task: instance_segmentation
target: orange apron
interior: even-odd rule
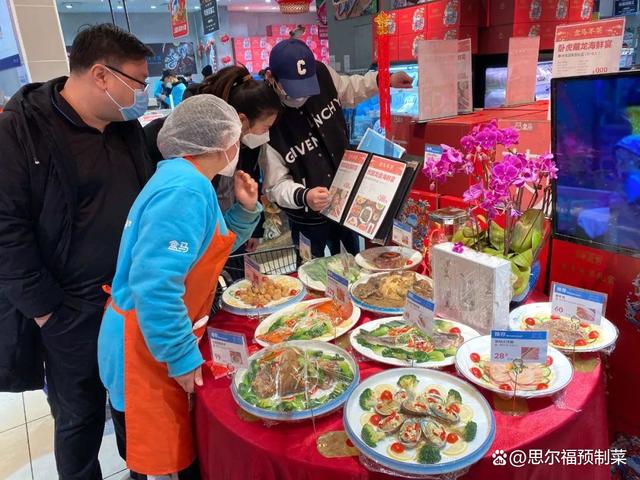
[[[126,449],[127,465],[130,470],[149,475],[166,475],[184,470],[196,460],[196,447],[188,396],[176,381],[169,377],[166,364],[157,362],[148,349],[138,325],[136,310],[123,311],[111,302],[111,307],[124,317],[125,395]],[[185,282],[185,293],[183,299],[193,324],[210,313],[219,276],[231,252],[236,236],[230,230],[225,237],[216,230],[209,246],[204,254],[189,273]],[[206,329],[206,323],[193,331],[199,342]]]

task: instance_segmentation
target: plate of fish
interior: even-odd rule
[[[551,303],[547,302],[526,304],[513,310],[510,314],[510,330],[544,330],[548,331],[549,344],[562,351],[577,352],[593,352],[605,349],[615,344],[618,336],[618,328],[605,318],[601,317],[600,324],[591,323],[579,318],[554,315],[551,312]]]
[[[301,302],[272,314],[259,324],[254,333],[256,342],[264,347],[291,340],[309,340],[330,341],[344,334],[354,327],[361,315],[361,310],[350,302],[348,307],[342,308],[336,305],[331,299],[321,298]]]
[[[242,409],[260,418],[271,420],[290,421],[304,420],[316,416],[324,415],[341,407],[359,382],[359,371],[356,363],[346,351],[332,344],[313,341],[291,341],[258,351],[249,358],[249,368],[240,369],[235,373],[231,387],[233,397]]]
[[[231,313],[238,315],[245,315],[254,314],[267,315],[287,306],[302,301],[306,295],[306,290],[299,279],[284,275],[265,276],[264,281],[259,285],[252,284],[248,279],[242,279],[229,286],[222,295],[223,308]]]
[[[358,265],[364,269],[374,272],[382,272],[412,269],[419,265],[423,258],[421,253],[410,248],[398,246],[386,246],[368,249],[357,254],[355,258]]]
[[[379,464],[396,472],[418,475],[440,474],[461,470],[479,461],[491,447],[495,436],[495,421],[493,413],[486,399],[472,386],[461,379],[439,371],[417,368],[399,368],[385,371],[364,380],[354,391],[345,404],[343,420],[347,434],[354,444],[365,456]]]
[[[349,269],[346,275],[344,270],[342,254],[329,257],[322,257],[314,259],[302,265],[298,270],[298,277],[306,287],[314,291],[325,292],[327,283],[327,270],[333,270],[345,278],[351,283],[355,282],[360,276],[361,269],[356,263],[353,255],[348,256]]]
[[[510,362],[503,363],[491,362],[491,337],[488,335],[475,338],[467,342],[460,347],[456,355],[456,367],[469,381],[494,392],[511,396],[515,392],[516,397],[529,398],[549,396],[567,387],[573,378],[573,367],[565,355],[550,345],[547,350],[547,357],[544,363],[524,363],[520,365],[514,365]]]
[[[403,322],[403,317],[397,316],[368,322],[352,331],[350,335],[350,342],[354,349],[367,358],[383,363],[396,366],[414,366],[438,368],[454,364],[457,350],[466,341],[478,336],[478,332],[467,326],[449,320],[435,319],[433,332],[430,337],[416,327]]]
[[[398,272],[388,272],[376,273],[362,278],[353,284],[350,290],[352,299],[356,305],[365,310],[377,313],[391,315],[402,315],[408,292],[413,291],[422,297],[430,299],[433,297],[433,284],[430,278],[411,271],[400,271]]]

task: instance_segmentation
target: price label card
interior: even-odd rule
[[[443,149],[440,145],[425,144],[425,152],[424,154],[425,164],[429,163],[433,163],[439,161],[443,153]]]
[[[326,296],[333,299],[336,304],[340,307],[347,307],[350,301],[349,296],[349,285],[348,280],[332,270],[327,270],[327,279]]]
[[[208,334],[211,350],[212,360],[216,363],[233,368],[234,371],[240,368],[249,368],[248,356],[249,358],[246,340],[243,334],[207,327]]]
[[[434,312],[435,308],[433,303],[427,299],[418,295],[411,290],[407,295],[403,317],[406,323],[410,325],[414,325],[427,335],[431,336],[433,332],[434,316]]]
[[[398,245],[403,246],[409,248],[413,248],[413,230],[411,226],[405,223],[403,223],[395,219],[393,223],[392,237],[392,241]]]
[[[303,261],[304,262],[309,262],[312,258],[311,247],[311,243],[309,239],[300,232],[299,239],[299,249],[300,255]]]
[[[548,343],[546,331],[514,331],[492,330],[491,335],[491,361],[499,363],[510,363],[516,360],[520,360],[524,363],[545,363],[547,356],[547,347]]]
[[[244,265],[245,277],[251,284],[256,285],[260,285],[264,280],[264,276],[261,272],[260,266],[257,262],[247,255],[244,259]]]
[[[551,301],[552,314],[569,317],[574,317],[581,321],[599,325],[606,310],[607,294],[588,290],[559,283],[553,282],[552,286]]]
[[[349,254],[344,245],[342,241],[340,241],[340,255],[343,271],[344,276],[348,275],[348,273],[351,267],[351,260]]]

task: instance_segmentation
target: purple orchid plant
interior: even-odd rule
[[[557,168],[552,154],[534,155],[518,153],[515,147],[519,141],[519,132],[513,128],[499,129],[497,120],[474,127],[471,133],[461,139],[461,150],[442,144],[443,152],[439,159],[424,162],[423,173],[429,180],[431,188],[457,174],[468,174],[474,181],[463,195],[463,199],[468,205],[470,221],[453,239],[481,251],[511,260],[514,272],[522,284],[529,273],[542,239],[544,214],[548,211],[551,199],[551,181],[557,178]],[[497,159],[498,146],[504,147],[504,154]],[[499,217],[503,217],[504,228],[495,222]],[[516,294],[523,285],[513,286]]]

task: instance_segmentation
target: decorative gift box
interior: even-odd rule
[[[481,334],[489,334],[492,329],[507,330],[509,321],[509,305],[511,298],[511,265],[509,261],[478,252],[469,248],[456,246],[455,252],[453,243],[443,243],[433,247],[431,251],[431,269],[434,286],[434,301],[437,315],[444,318],[454,320],[474,328]]]

